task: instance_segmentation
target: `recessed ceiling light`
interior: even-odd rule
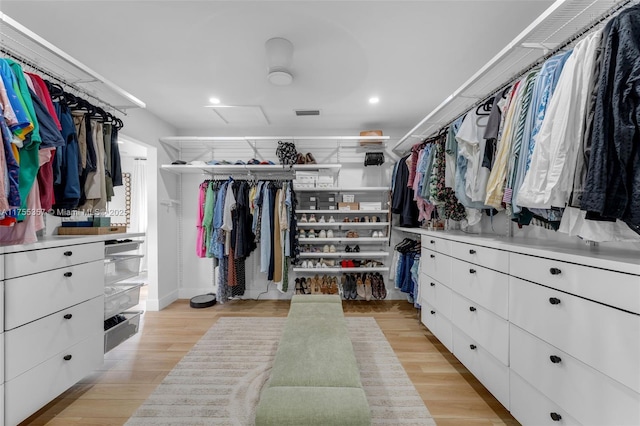
[[[372,104],[377,104],[379,102],[379,98],[377,97],[372,97],[369,99],[369,103]]]
[[[220,103],[220,99],[213,97],[208,99],[211,104],[218,104]]]

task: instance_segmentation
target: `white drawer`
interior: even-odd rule
[[[420,288],[423,302],[426,302],[432,305],[446,317],[451,319],[452,313],[452,290],[447,287],[436,280],[426,275],[422,274]]]
[[[542,258],[514,253],[510,253],[510,275],[554,288],[589,299],[632,312],[640,314],[640,276],[616,272],[607,270]]]
[[[449,255],[451,252],[451,241],[449,240],[431,236],[423,235],[421,238],[421,243],[422,247],[441,253]]]
[[[2,333],[5,329],[5,321],[4,323],[5,310],[4,306],[5,306],[4,302],[5,296],[5,285],[4,281],[0,281],[0,333]],[[0,264],[2,264],[1,262],[0,260]]]
[[[16,425],[56,397],[89,373],[103,365],[103,333],[98,333],[66,350],[57,354],[45,362],[19,376],[12,380],[5,383],[5,422],[9,425]],[[68,361],[63,358],[72,356]]]
[[[457,259],[452,259],[452,279],[450,285],[452,289],[469,299],[503,318],[508,319],[508,275],[486,268],[461,261]]]
[[[505,273],[508,273],[509,269],[509,257],[508,252],[476,245],[458,242],[451,242],[451,255],[456,258],[491,269]]]
[[[511,325],[510,330],[511,369],[581,423],[593,425],[640,425],[640,394],[617,382],[558,349],[546,343],[516,326]],[[604,344],[594,339],[594,346]]]
[[[5,365],[5,376],[7,381],[16,377],[67,348],[97,333],[102,333],[104,328],[102,309],[104,303],[102,297],[98,297],[74,306],[12,330],[5,333],[5,346],[6,350]]]
[[[103,273],[103,260],[71,266],[53,271],[12,279],[5,281],[5,329],[9,330],[74,305],[104,294]],[[100,310],[100,314],[103,314],[104,305]]]
[[[422,322],[440,341],[449,351],[453,353],[453,337],[452,333],[453,327],[451,321],[429,304],[426,304],[422,306],[421,317]]]
[[[78,245],[66,246],[53,248],[11,253],[5,255],[5,279],[13,278],[42,272],[73,265],[104,259],[104,243],[91,243]]]
[[[565,411],[534,388],[511,369],[510,374],[510,412],[521,424],[526,425],[547,426],[562,425],[573,426],[581,424],[569,415]]]
[[[509,366],[509,326],[508,322],[483,308],[477,304],[466,299],[456,293],[453,293],[453,312],[452,321],[455,326],[459,328],[506,366]]]
[[[510,277],[510,321],[515,324],[591,366],[635,390],[640,393],[640,316],[625,312],[545,287]]]
[[[451,279],[451,265],[452,257],[423,248],[421,252],[421,257],[420,261],[422,269],[422,272],[434,278],[438,281],[446,285],[448,285]]]
[[[508,409],[509,407],[509,368],[496,359],[473,339],[468,336],[454,326],[453,329],[453,342],[454,354],[495,397],[503,405]]]

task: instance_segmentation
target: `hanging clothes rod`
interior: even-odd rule
[[[545,61],[569,47],[586,35],[612,18],[617,14],[628,7],[633,4],[638,3],[638,0],[623,0],[612,7],[602,14],[591,23],[580,30],[553,49],[531,64],[515,74],[508,82],[504,83],[481,98],[467,109],[461,114],[456,115],[456,117],[443,123],[430,123],[438,126],[438,130],[422,136],[425,139],[431,138],[443,129],[449,126],[460,117],[465,115],[469,111],[485,103],[488,99],[514,83],[535,68],[541,66]],[[409,137],[417,137],[417,135],[411,134],[399,140],[394,149],[398,147]],[[440,105],[443,107],[455,98],[462,98],[463,96],[452,96]],[[427,121],[423,121],[410,132],[414,131],[423,124],[427,124]],[[403,155],[409,152],[411,148],[408,148]],[[433,111],[430,116],[437,111]]]
[[[83,95],[92,99],[103,106],[114,111],[117,111],[126,116],[127,112],[97,97],[84,89],[74,84],[67,81],[61,77],[56,75],[50,71],[44,69],[34,62],[29,60],[18,54],[3,46],[0,46],[0,53],[13,59],[47,77]]]

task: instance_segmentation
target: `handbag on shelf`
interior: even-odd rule
[[[378,166],[382,165],[385,161],[384,153],[382,152],[367,152],[365,155],[364,166]]]
[[[276,154],[278,158],[281,165],[293,165],[297,163],[298,159],[298,154],[294,142],[288,142],[278,141],[278,146],[276,150]]]

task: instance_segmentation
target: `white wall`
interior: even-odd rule
[[[167,208],[160,204],[162,200],[175,199],[179,194],[178,186],[179,180],[177,176],[159,171],[158,165],[171,163],[170,158],[160,145],[158,138],[177,135],[177,130],[148,111],[140,109],[133,109],[128,111],[128,116],[123,119],[125,126],[120,133],[120,137],[147,146],[148,194],[148,234],[146,239],[148,258],[148,269],[149,287],[147,305],[148,310],[160,310],[167,306],[178,298],[178,259],[175,255],[175,248],[178,243],[178,213],[175,208]]]

